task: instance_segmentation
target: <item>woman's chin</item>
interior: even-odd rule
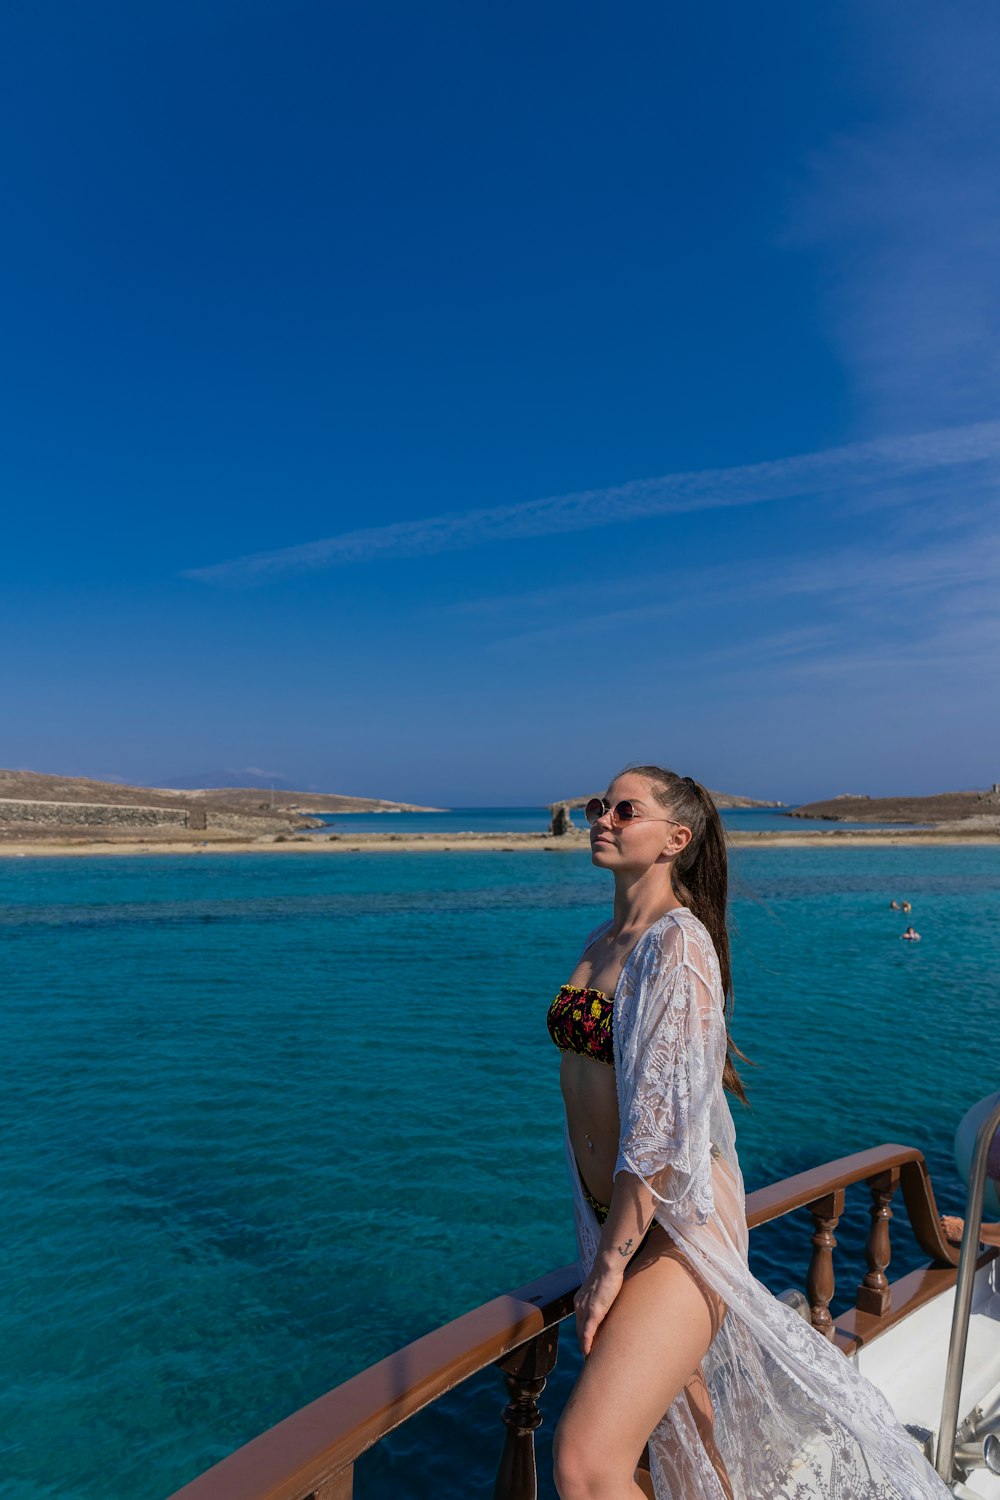
[[[602,845],[592,845],[591,853],[592,863],[596,866],[608,866],[612,864],[614,860],[615,851],[613,846],[606,844]]]

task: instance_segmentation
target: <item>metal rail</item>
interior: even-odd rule
[[[952,1325],[946,1370],[935,1466],[940,1477],[948,1484],[953,1480],[960,1394],[965,1361],[983,1206],[988,1158],[993,1138],[1000,1124],[1000,1099],[990,1114],[980,1125],[970,1171],[968,1195],[956,1286]]]

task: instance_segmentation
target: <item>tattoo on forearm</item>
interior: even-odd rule
[[[628,1255],[633,1242],[633,1238],[629,1237],[623,1246],[617,1246],[620,1255],[624,1257]]]

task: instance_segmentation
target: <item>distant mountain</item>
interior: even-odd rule
[[[171,776],[150,784],[161,788],[181,790],[207,790],[221,788],[261,789],[266,790],[274,789],[287,791],[302,790],[295,783],[277,774],[273,774],[254,768],[239,770],[225,769],[193,774]]]

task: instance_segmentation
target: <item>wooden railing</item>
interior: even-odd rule
[[[574,1264],[486,1304],[419,1339],[337,1387],[255,1439],[174,1494],[170,1500],[352,1500],[354,1461],[401,1423],[492,1362],[503,1371],[509,1399],[501,1418],[506,1427],[494,1492],[495,1500],[535,1500],[534,1432],[542,1420],[539,1399],[557,1358],[559,1322],[571,1315],[580,1269]],[[754,1192],[747,1199],[747,1224],[751,1230],[801,1207],[807,1207],[815,1223],[806,1286],[813,1325],[848,1353],[954,1283],[959,1249],[943,1239],[928,1170],[921,1152],[900,1145],[886,1145],[848,1156]],[[835,1323],[829,1307],[835,1290],[833,1251],[847,1187],[865,1181],[871,1193],[871,1222],[866,1245],[867,1268],[858,1288],[855,1309]],[[891,1285],[886,1274],[890,1258],[891,1201],[900,1185],[910,1223],[931,1264]]]

